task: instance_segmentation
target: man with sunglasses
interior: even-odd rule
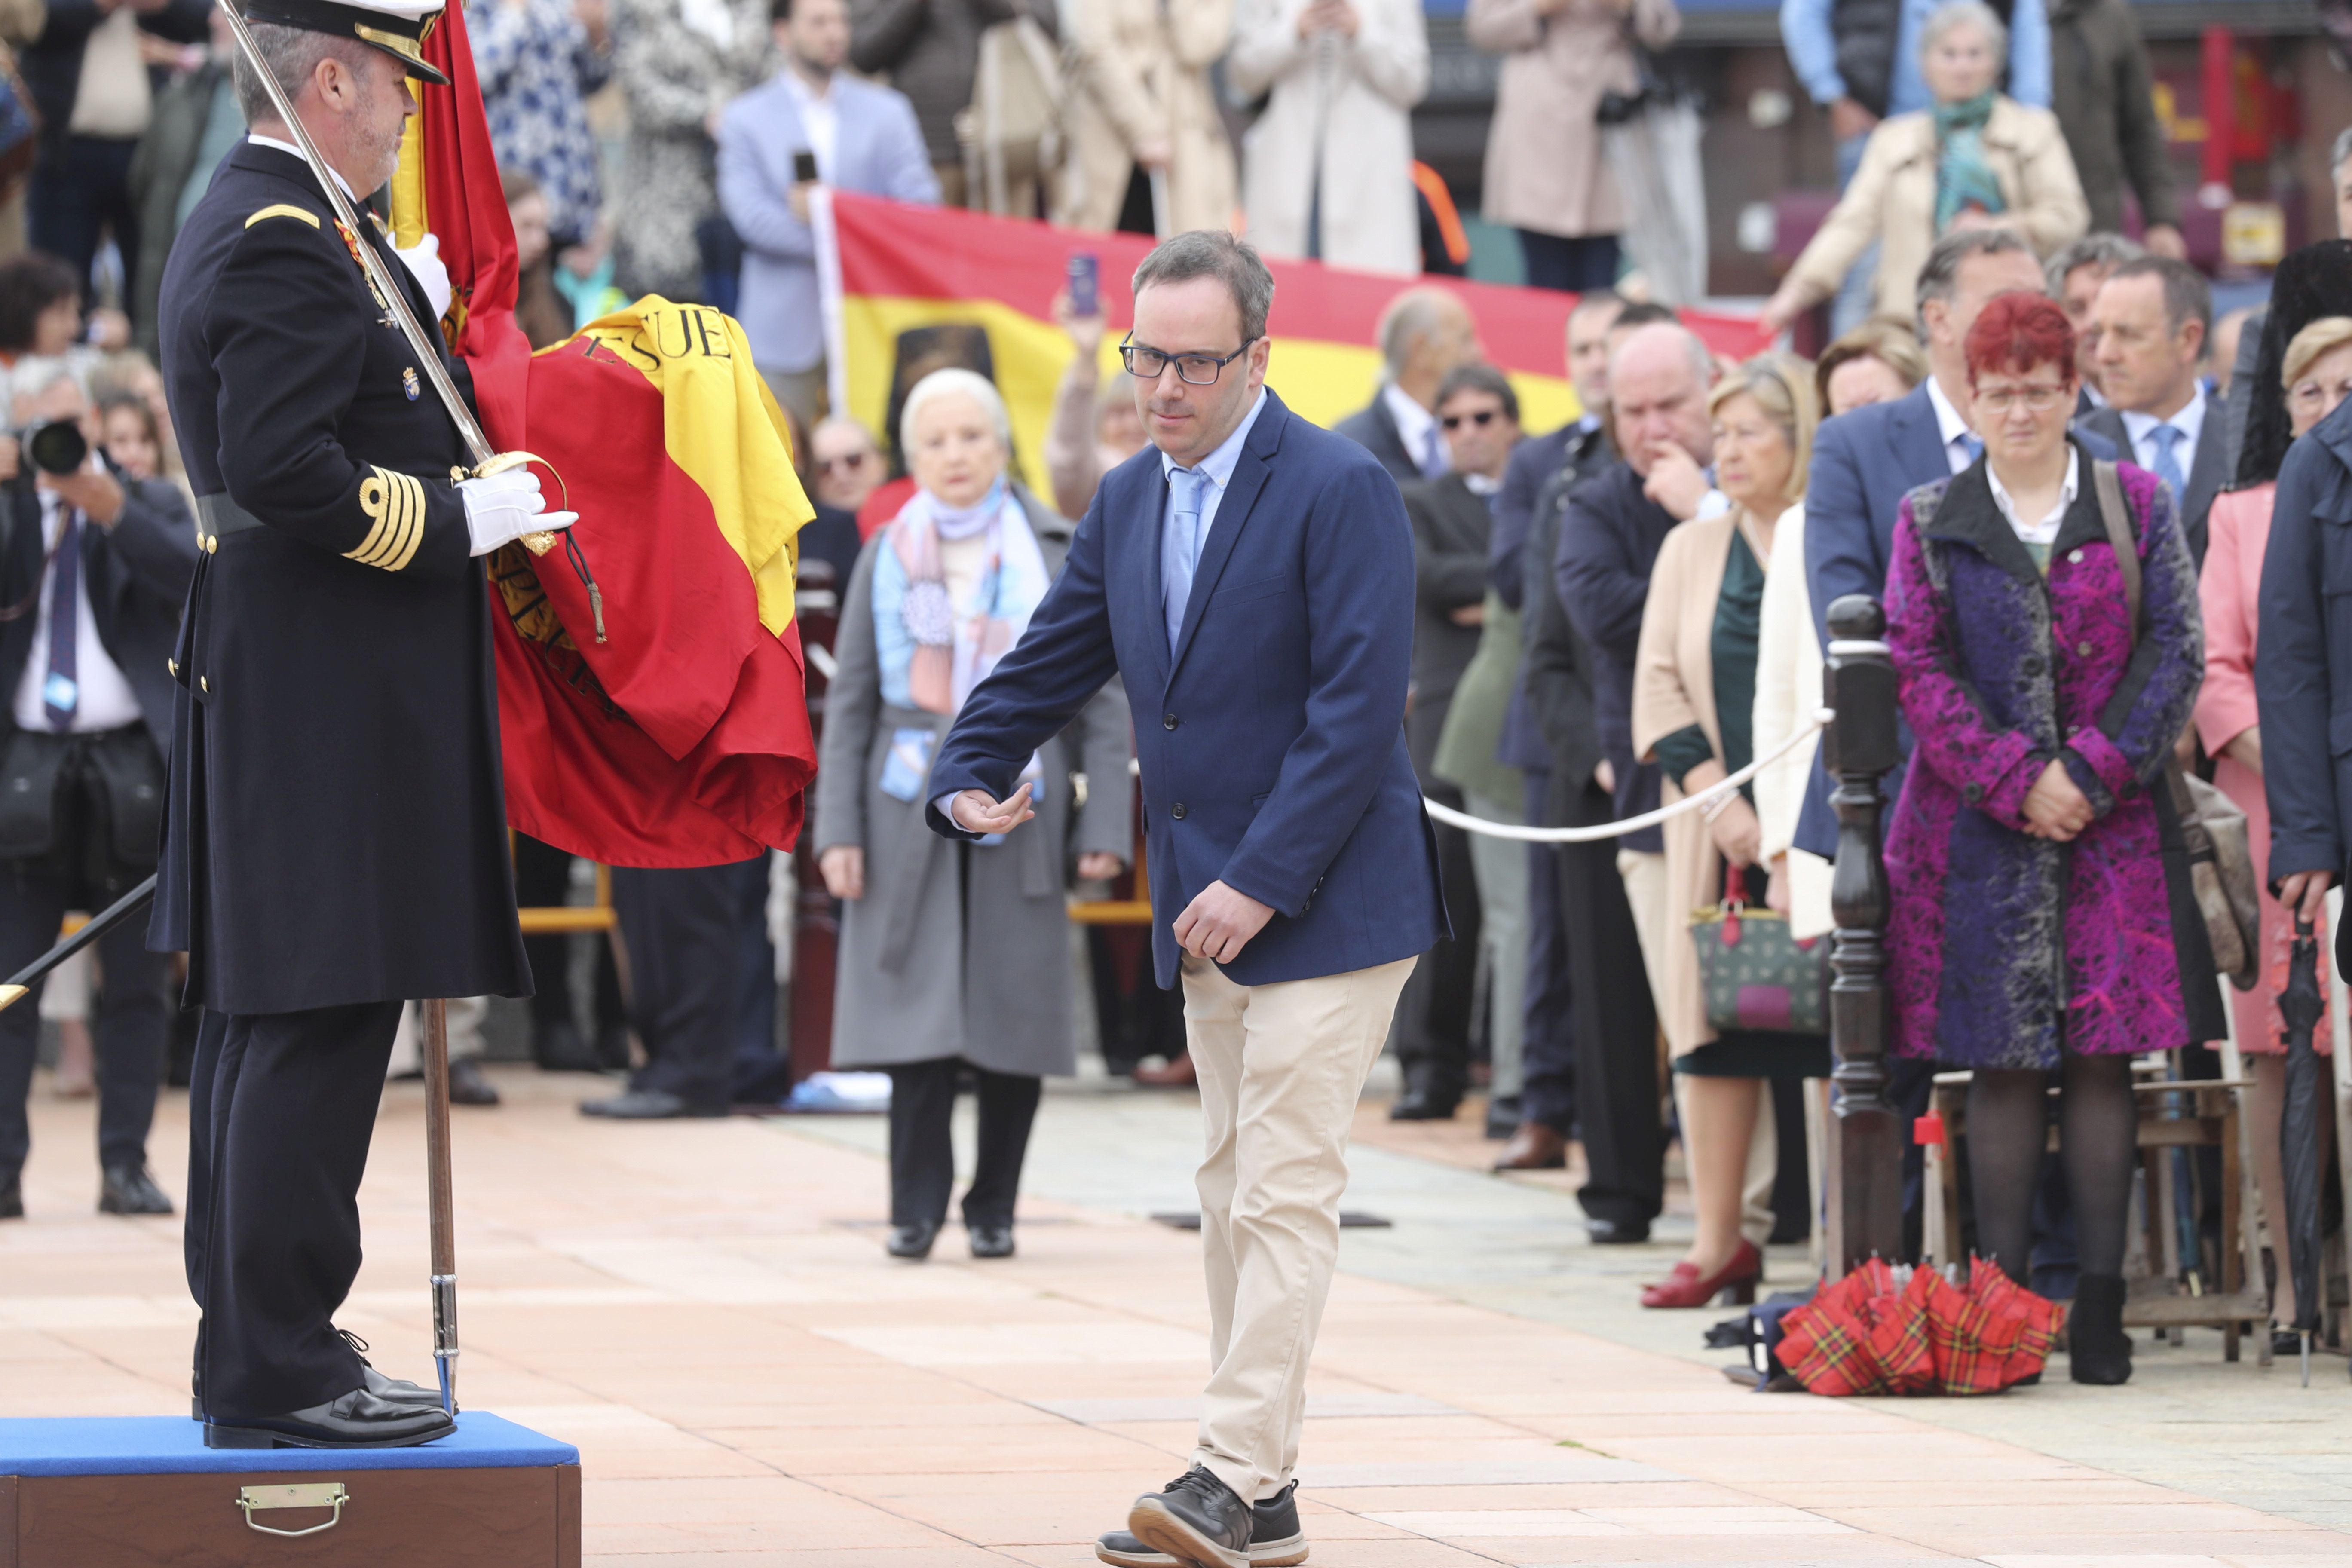
[[[929,774],[930,826],[956,839],[1013,830],[1029,816],[1030,786],[1014,784],[1031,757],[1114,674],[1133,704],[1150,858],[1157,979],[1184,988],[1188,1047],[1198,1070],[1207,1153],[1197,1175],[1211,1318],[1211,1372],[1192,1466],[1162,1492],[1145,1494],[1097,1551],[1110,1563],[1174,1560],[1224,1568],[1302,1560],[1294,1489],[1308,1361],[1336,1261],[1347,1132],[1414,960],[1446,932],[1432,835],[1403,735],[1415,591],[1412,535],[1397,487],[1368,451],[1292,414],[1265,385],[1273,279],[1250,247],[1223,231],[1192,231],[1160,244],[1133,275],[1134,329],[1123,349],[1150,445],[1105,476],[1057,580],[1020,639],[965,703]]]
[[[1489,542],[1502,477],[1519,436],[1517,400],[1506,377],[1490,364],[1472,363],[1451,370],[1434,391],[1433,405],[1452,464],[1446,475],[1406,485],[1403,495],[1415,536],[1417,584],[1409,747],[1425,795],[1463,810],[1464,790],[1438,763],[1455,695],[1487,635],[1490,608],[1501,616],[1495,630],[1509,639],[1507,661],[1498,644],[1488,655],[1498,678],[1473,689],[1481,714],[1470,723],[1483,740],[1450,760],[1467,763],[1489,786],[1474,814],[1518,821],[1523,786],[1516,772],[1500,773],[1493,760],[1518,647],[1517,618],[1487,597]],[[1435,826],[1454,939],[1437,947],[1404,994],[1408,1023],[1398,1031],[1397,1048],[1406,1085],[1389,1112],[1392,1121],[1448,1120],[1468,1085],[1470,1030],[1412,1026],[1412,1003],[1422,987],[1473,999],[1481,942],[1496,948],[1494,974],[1510,973],[1496,989],[1491,1035],[1497,1095],[1516,1096],[1524,973],[1526,858],[1522,846]],[[1499,915],[1506,931],[1486,931],[1484,916]],[[1496,855],[1517,861],[1515,877]]]
[[[817,425],[809,442],[814,481],[814,499],[818,504],[836,508],[855,515],[883,479],[886,466],[872,434],[857,420],[845,416],[830,416]]]

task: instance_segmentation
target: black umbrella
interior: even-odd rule
[[[2322,1248],[2320,1122],[2321,1110],[2320,1066],[2312,1039],[2324,1007],[2317,977],[2317,942],[2310,922],[2298,917],[2286,984],[2279,1002],[2285,1026],[2286,1060],[2284,1100],[2281,1127],[2281,1151],[2287,1211],[2288,1249],[2297,1306],[2293,1328],[2300,1336],[2303,1384],[2309,1383],[2311,1340],[2321,1321],[2320,1257]]]

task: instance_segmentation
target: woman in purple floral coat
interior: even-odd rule
[[[1902,705],[1918,742],[1885,850],[1893,898],[1889,939],[1896,1040],[1903,1053],[1972,1070],[1968,1126],[1979,1250],[2021,1281],[2030,1266],[2032,1196],[2046,1136],[2048,1082],[2061,1082],[2061,1139],[2083,1268],[2070,1331],[2074,1381],[2120,1384],[2131,1373],[2121,1273],[2137,1121],[2128,1078],[2131,1056],[2223,1035],[2213,963],[2186,890],[2186,857],[2158,783],[2164,757],[2189,721],[2202,674],[2198,584],[2170,491],[2139,468],[2119,466],[2120,488],[2141,563],[2143,613],[2135,640],[2122,576],[2100,511],[2094,458],[2067,437],[2076,391],[2074,334],[2055,303],[2021,292],[1995,298],[1967,337],[1974,426],[1986,437],[1986,456],[1958,478],[1921,487],[1905,500],[1895,535],[1886,613]]]

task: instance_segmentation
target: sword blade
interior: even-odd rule
[[[477,468],[489,462],[496,454],[484,431],[458,391],[444,363],[445,347],[436,331],[428,331],[417,319],[398,279],[393,277],[377,247],[361,237],[357,248],[361,264],[422,363],[422,369],[464,438]],[[266,64],[237,6],[224,4],[221,8],[243,54],[262,83],[275,110],[295,142],[334,213],[353,236],[362,237],[361,220],[331,169],[322,158],[279,82]]]

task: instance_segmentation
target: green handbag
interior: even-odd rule
[[[1701,974],[1707,1026],[1713,1029],[1811,1035],[1828,1034],[1829,938],[1793,939],[1785,915],[1745,903],[1745,872],[1731,872],[1726,903],[1695,910],[1689,921]]]

